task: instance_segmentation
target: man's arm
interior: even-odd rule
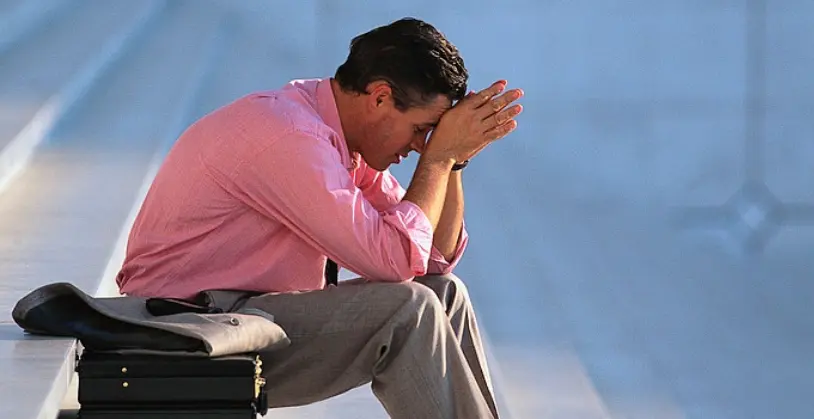
[[[449,180],[451,169],[455,162],[452,158],[438,158],[425,152],[419,159],[416,170],[403,198],[403,201],[408,201],[417,205],[429,220],[434,234],[438,227],[445,203],[446,191]]]
[[[395,177],[387,170],[380,172],[369,167],[362,159],[359,168],[363,174],[358,180],[357,186],[361,189],[366,199],[380,212],[384,212],[397,205],[401,202],[406,192]],[[429,258],[427,274],[444,274],[450,272],[456,265],[467,245],[468,237],[464,220],[457,222],[460,227],[458,232],[452,232],[455,237],[449,237],[453,246],[446,257],[438,247],[432,246]],[[440,218],[444,218],[446,204],[452,198],[447,198],[451,188],[457,188],[451,182],[452,174],[457,172],[446,173],[446,177],[441,181],[448,187],[444,194]],[[439,219],[439,225],[451,223]],[[434,228],[432,236],[440,234]],[[460,189],[460,183],[456,186]],[[429,237],[431,242],[433,237]]]
[[[462,175],[461,171],[454,171],[450,174],[447,186],[446,195],[441,216],[433,237],[433,245],[444,257],[449,263],[453,258],[457,249],[462,227],[464,208],[464,196],[462,182]]]
[[[336,149],[318,133],[293,132],[271,140],[265,149],[258,151],[237,170],[226,173],[216,172],[211,174],[216,182],[237,192],[241,200],[258,212],[279,222],[301,239],[343,267],[370,280],[397,282],[426,274],[432,251],[432,227],[428,219],[413,203],[400,202],[384,211],[379,210],[365,198],[363,191],[354,185],[354,181],[336,157]]]

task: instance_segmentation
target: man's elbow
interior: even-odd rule
[[[383,281],[388,282],[396,282],[394,283],[411,281],[416,277],[426,275],[428,267],[426,262],[418,266],[408,264],[404,266],[392,265],[388,271],[382,273]]]
[[[370,275],[365,278],[371,281],[376,282],[397,283],[408,282],[413,280],[417,275],[411,273],[407,274],[397,271],[392,272],[375,274],[376,275]]]
[[[415,243],[402,243],[404,245],[400,248],[392,249],[390,253],[383,256],[375,268],[371,266],[376,272],[371,272],[371,279],[383,282],[405,282],[413,280],[414,278],[426,275],[429,269],[431,248],[424,248]]]
[[[393,272],[392,278],[392,282],[407,282],[412,281],[416,277],[422,276],[426,274],[426,269],[421,269],[417,271],[411,268],[409,269],[399,269]]]

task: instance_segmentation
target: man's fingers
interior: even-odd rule
[[[483,120],[484,125],[487,130],[504,124],[518,115],[522,112],[523,108],[521,104],[516,104],[499,112],[495,113]]]
[[[486,131],[484,134],[487,140],[491,142],[499,139],[507,135],[513,131],[517,126],[517,121],[511,120],[506,123],[495,127],[491,129]]]
[[[501,93],[505,89],[507,82],[504,80],[499,80],[494,83],[490,86],[486,88],[475,94],[472,98],[471,102],[476,109],[481,106],[495,96]]]
[[[493,99],[483,106],[478,110],[480,118],[484,120],[503,109],[510,104],[522,97],[524,92],[520,89],[513,89]]]

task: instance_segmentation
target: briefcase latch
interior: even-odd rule
[[[266,380],[262,376],[262,362],[259,355],[255,358],[255,407],[258,414],[265,415],[268,411],[268,404],[267,395],[265,389]]]

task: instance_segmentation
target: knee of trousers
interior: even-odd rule
[[[457,309],[471,307],[471,302],[469,292],[465,283],[456,275],[452,273],[438,275],[429,275],[420,277],[419,281],[433,289],[438,297],[449,311],[453,311]]]
[[[410,328],[414,328],[419,325],[424,321],[431,319],[445,319],[445,308],[441,301],[433,290],[428,287],[418,283],[412,282],[407,282],[400,285],[407,297],[404,308],[408,318],[404,326]]]

